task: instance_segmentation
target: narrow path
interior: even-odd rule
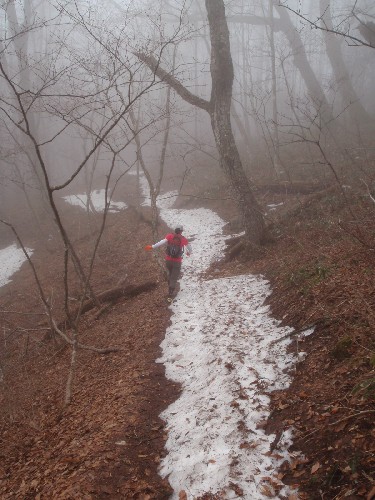
[[[286,353],[288,339],[273,345],[272,341],[286,335],[291,329],[281,327],[270,315],[264,301],[270,293],[269,285],[262,277],[247,275],[205,281],[200,274],[213,262],[222,256],[225,243],[223,233],[224,221],[211,211],[203,208],[190,210],[173,209],[174,193],[167,193],[159,203],[161,216],[170,228],[182,223],[187,239],[192,240],[193,254],[184,260],[179,294],[171,306],[173,314],[162,345],[163,355],[158,361],[165,364],[167,377],[182,385],[181,397],[161,415],[167,424],[168,438],[166,445],[168,454],[162,462],[160,470],[161,475],[168,478],[174,490],[173,498],[178,498],[181,491],[186,492],[188,500],[208,493],[221,493],[221,498],[237,498],[242,495],[246,499],[285,498],[291,491],[277,479],[277,468],[288,456],[287,448],[291,443],[292,431],[285,432],[279,443],[277,453],[270,453],[270,445],[275,439],[275,435],[266,435],[262,428],[269,414],[269,391],[285,388],[290,382],[289,374],[296,360],[292,355]]]
[[[165,365],[167,378],[182,385],[181,396],[161,414],[168,430],[167,455],[161,462],[160,475],[168,479],[174,491],[172,498],[177,498],[184,491],[188,499],[195,499],[207,493],[218,494],[224,499],[243,497],[250,500],[269,498],[286,498],[293,492],[277,478],[277,471],[282,462],[289,459],[288,451],[292,438],[292,430],[285,432],[280,439],[276,454],[269,451],[275,435],[266,435],[263,429],[269,414],[269,393],[273,390],[286,388],[290,382],[290,373],[296,361],[295,357],[287,353],[288,339],[273,344],[292,330],[281,326],[270,315],[265,300],[271,291],[267,282],[260,276],[244,275],[208,280],[203,279],[202,274],[213,263],[222,257],[226,239],[223,234],[224,221],[210,210],[202,208],[189,210],[172,208],[178,192],[171,192],[162,196],[159,203],[160,215],[171,229],[182,223],[185,229],[184,234],[192,242],[193,253],[189,258],[185,257],[178,296],[171,306],[173,314],[162,345],[162,357],[157,361]],[[146,206],[148,189],[146,179],[141,177]]]

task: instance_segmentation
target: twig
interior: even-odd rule
[[[77,350],[78,349],[88,350],[102,354],[107,354],[113,352],[117,352],[122,350],[124,349],[114,347],[104,348],[98,348],[79,343],[76,343]],[[52,320],[53,329],[55,333],[59,335],[66,343],[72,346],[74,345],[74,341],[67,336],[67,335],[62,332],[54,320]]]
[[[350,415],[332,423],[328,424],[328,425],[332,426],[342,422],[346,420],[348,420],[353,417],[359,416],[365,414],[371,413],[375,413],[375,410],[364,410],[366,411],[361,411],[361,412]]]
[[[337,424],[350,419],[357,416],[362,416],[360,415],[371,413],[375,413],[375,410],[367,410],[357,413],[344,417],[343,418],[336,421],[328,424],[330,426],[337,425]],[[319,429],[315,429],[309,433],[301,437],[301,439],[305,439],[310,436],[323,429],[321,428],[317,428]]]
[[[10,310],[0,310],[0,315],[1,313],[8,314],[15,314],[28,316],[29,315],[34,315],[47,316],[47,314],[45,313],[28,313],[16,311]]]
[[[375,351],[372,349],[370,349],[364,346],[354,339],[354,343],[356,344],[365,350],[371,352],[373,354]]]
[[[293,331],[287,334],[282,337],[271,342],[270,345],[272,345],[282,341],[290,337],[304,332],[316,326],[317,324],[316,322],[306,327],[303,327],[297,330],[293,330]]]

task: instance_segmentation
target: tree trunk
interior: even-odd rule
[[[11,0],[6,4],[7,27],[12,38],[13,36],[13,41],[18,69],[18,76],[14,79],[27,97],[27,91],[33,91],[33,82],[31,68],[32,63],[29,62],[29,53],[30,35],[32,32],[33,13],[34,9],[31,0],[22,2],[24,17],[22,24],[19,20],[20,13],[17,12],[15,0]],[[39,217],[50,215],[47,192],[43,180],[43,176],[38,166],[38,159],[32,143],[25,134],[21,134],[19,140],[20,151],[24,153],[29,162],[30,170],[35,189],[31,190],[28,195],[30,200],[33,205],[33,211],[37,212]],[[38,137],[39,128],[40,128],[39,118],[36,112],[31,109],[28,112],[28,125],[34,136]]]
[[[324,39],[328,58],[329,58],[335,79],[343,100],[343,107],[350,105],[348,111],[350,113],[351,119],[357,126],[364,121],[368,124],[374,122],[361,103],[354,89],[346,66],[341,51],[340,42],[337,36],[323,29]],[[320,0],[320,17],[325,28],[333,30],[330,2],[327,0]],[[351,128],[354,125],[350,124]]]
[[[290,46],[293,52],[293,60],[303,79],[306,86],[307,90],[314,102],[315,108],[320,109],[320,113],[324,124],[332,121],[333,117],[329,104],[320,83],[312,69],[308,60],[303,42],[299,33],[291,21],[288,11],[283,7],[274,2],[275,7],[280,17],[279,23],[280,27],[290,43]]]
[[[224,0],[206,0],[206,5],[210,30],[211,46],[211,74],[212,82],[211,99],[208,101],[193,94],[172,75],[163,69],[160,65],[160,61],[149,55],[142,53],[136,53],[140,60],[146,63],[155,75],[172,87],[185,101],[206,111],[210,114],[212,129],[219,154],[221,167],[228,178],[237,201],[242,217],[247,241],[252,245],[258,246],[266,240],[266,229],[263,215],[253,193],[248,179],[244,171],[231,126],[230,116],[233,80],[233,65],[230,50],[229,33],[225,13]]]
[[[325,123],[330,122],[333,118],[327,99],[320,83],[310,65],[301,36],[291,20],[288,12],[277,0],[273,0],[273,4],[280,18],[273,18],[273,29],[275,33],[280,31],[284,33],[288,41],[293,54],[293,61],[295,66],[298,70],[305,84],[307,90],[314,103],[315,107],[321,110],[321,114]],[[229,17],[229,22],[242,23],[261,26],[270,25],[270,19],[263,17],[252,15],[233,15]]]
[[[274,30],[274,19],[273,4],[272,0],[269,0],[269,14],[270,22],[269,39],[271,55],[272,88],[272,101],[273,123],[273,148],[274,152],[273,159],[274,168],[277,175],[282,173],[279,144],[280,144],[279,138],[278,123],[278,113],[277,90],[277,82],[276,59],[275,43]]]
[[[220,158],[220,165],[229,179],[239,204],[248,241],[253,244],[258,245],[265,239],[265,226],[262,213],[251,189],[249,181],[244,171],[231,127],[230,114],[232,95],[232,89],[234,76],[232,59],[230,51],[229,32],[226,20],[223,0],[206,0],[206,5],[210,30],[211,46],[211,74],[212,80],[211,103],[212,107],[210,111],[211,123]]]

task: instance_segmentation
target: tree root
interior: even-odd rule
[[[242,235],[241,237],[234,237],[228,241],[229,246],[226,250],[226,256],[225,261],[229,262],[234,260],[239,257],[243,261],[247,261],[254,260],[259,258],[263,255],[264,251],[262,247],[247,241]]]

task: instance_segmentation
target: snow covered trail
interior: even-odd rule
[[[269,392],[287,387],[291,379],[288,374],[297,360],[285,351],[289,341],[273,342],[291,332],[290,328],[280,327],[279,322],[272,318],[264,301],[271,291],[268,282],[260,276],[244,275],[204,281],[202,274],[210,264],[222,257],[226,238],[223,234],[224,221],[209,209],[172,209],[178,192],[164,194],[158,203],[161,216],[171,229],[181,224],[185,227],[184,234],[192,243],[193,253],[184,259],[180,290],[171,307],[173,314],[162,345],[162,357],[157,361],[165,364],[167,377],[182,384],[181,396],[160,416],[167,422],[168,438],[166,445],[168,453],[161,463],[160,474],[168,478],[174,490],[173,499],[177,499],[182,490],[190,500],[207,492],[220,494],[222,499],[242,498],[253,500],[271,498],[287,498],[290,491],[276,477],[277,467],[289,457],[287,450],[291,443],[291,431],[285,432],[279,442],[276,454],[270,453],[270,446],[276,436],[264,434],[263,426],[269,414]],[[144,205],[149,205],[147,183],[143,175],[141,181],[145,200]]]
[[[161,463],[160,474],[168,478],[174,490],[173,499],[178,498],[181,491],[185,491],[188,499],[194,499],[207,492],[220,493],[222,498],[229,499],[243,495],[244,499],[286,498],[292,492],[276,478],[277,468],[289,456],[287,450],[291,443],[291,431],[285,432],[279,443],[277,453],[270,453],[270,445],[275,439],[275,435],[266,435],[262,427],[269,414],[269,391],[286,387],[290,381],[288,373],[297,359],[286,352],[288,340],[271,343],[290,332],[290,328],[280,327],[279,322],[272,318],[264,301],[271,291],[268,282],[259,276],[244,275],[205,281],[200,273],[222,256],[225,243],[223,232],[224,221],[210,210],[201,208],[189,210],[171,208],[178,193],[166,193],[159,203],[161,216],[172,230],[178,223],[184,226],[184,235],[192,242],[193,254],[184,259],[180,290],[171,307],[173,314],[162,345],[163,355],[158,361],[165,364],[167,377],[182,384],[181,396],[161,416],[166,422],[168,434],[166,445],[168,453]]]

